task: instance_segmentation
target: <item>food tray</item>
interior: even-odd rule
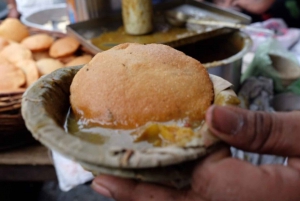
[[[62,33],[66,33],[66,26],[70,23],[68,17],[67,9],[67,5],[64,3],[55,5],[48,6],[46,7],[41,10],[36,11],[28,15],[25,15],[21,16],[21,19],[22,23],[29,27],[36,28],[36,29],[48,31]]]
[[[154,22],[156,31],[152,34],[143,36],[130,36],[123,34],[122,30],[120,31],[120,27],[122,27],[122,18],[121,13],[96,19],[86,21],[73,24],[67,26],[67,33],[77,38],[87,49],[95,54],[120,43],[127,42],[150,43],[160,43],[169,45],[173,47],[177,47],[196,42],[203,39],[226,33],[231,29],[227,29],[220,27],[206,27],[196,31],[189,31],[186,27],[182,28],[177,32],[179,28],[176,27],[175,35],[171,36],[165,33],[161,38],[154,34],[160,32],[166,32],[166,30],[173,30],[173,27],[167,23],[164,15],[164,11],[170,10],[174,9],[181,12],[198,17],[202,17],[203,15],[224,21],[247,24],[251,23],[251,18],[248,16],[238,12],[226,10],[217,7],[212,4],[194,1],[192,0],[174,0],[173,2],[161,3],[154,6]],[[107,36],[108,32],[113,33],[111,36]],[[104,34],[108,40],[103,39]],[[122,32],[121,34],[115,34],[116,32]],[[102,37],[100,43],[98,37]]]

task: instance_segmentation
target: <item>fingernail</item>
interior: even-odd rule
[[[242,114],[241,116],[235,109],[234,111],[232,107],[215,106],[210,110],[211,114],[211,120],[212,126],[215,130],[221,132],[219,133],[230,135],[234,135],[238,133],[241,129],[244,123],[243,118]]]
[[[109,190],[102,185],[101,183],[97,182],[97,180],[94,180],[92,183],[91,187],[97,192],[102,195],[109,198],[112,198],[112,196]]]

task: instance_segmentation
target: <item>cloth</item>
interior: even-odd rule
[[[255,78],[257,77],[250,77],[243,83],[239,92],[238,95],[242,103],[242,108],[247,108],[253,111],[257,111],[274,112],[274,110],[271,105],[271,101],[273,97],[273,81],[274,80],[262,77]],[[231,147],[232,156],[239,159],[247,161],[255,165],[270,164],[279,164],[286,165],[287,161],[287,158],[278,156],[270,155],[264,155],[255,153],[247,152]]]
[[[273,81],[274,80],[263,77],[250,77],[243,83],[240,90],[238,94],[238,96],[242,103],[241,107],[255,111],[261,111],[274,112],[274,110],[270,104],[274,94],[273,93],[274,89],[273,88]]]
[[[255,77],[262,76],[267,77],[272,79],[274,83],[274,89],[276,93],[291,92],[291,88],[283,83],[282,78],[285,71],[293,70],[294,71],[298,69],[298,68],[294,69],[294,67],[290,65],[283,66],[282,64],[274,62],[271,58],[271,55],[277,55],[284,59],[288,60],[294,63],[294,66],[299,66],[299,70],[300,72],[300,65],[295,55],[284,48],[281,45],[276,39],[269,38],[268,40],[261,44],[257,49],[253,60],[244,73],[241,78],[242,82],[248,78],[253,76]],[[286,80],[290,80],[292,82],[297,82],[298,80],[294,78],[293,74],[291,78],[284,76]],[[294,83],[289,84],[293,85]],[[299,92],[300,94],[300,89]]]
[[[77,163],[72,160],[67,158],[60,154],[54,151],[52,151],[52,157],[58,180],[59,186],[62,191],[68,191],[77,186],[85,183],[92,180],[93,178],[93,174],[85,170]]]
[[[295,54],[300,64],[300,38],[297,43],[292,46],[291,51],[291,52]]]
[[[65,0],[16,0],[17,6],[18,11],[23,15],[28,15],[39,10],[41,10],[48,7],[49,6],[56,4],[63,3],[65,3]]]
[[[273,18],[268,20],[251,24],[250,26],[269,29],[274,31],[275,33],[274,39],[280,44],[282,48],[288,49],[300,40],[300,29],[296,28],[289,28],[284,20],[277,18]],[[271,36],[258,32],[248,32],[253,42],[252,52],[256,51],[260,44],[269,40]]]

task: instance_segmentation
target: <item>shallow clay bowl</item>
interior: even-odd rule
[[[138,150],[132,149],[128,149],[118,146],[111,146],[107,147],[97,144],[88,142],[66,132],[64,126],[67,114],[70,107],[69,97],[70,93],[69,89],[73,78],[78,71],[82,66],[75,67],[63,68],[41,78],[36,82],[24,93],[22,101],[22,114],[27,127],[35,138],[47,147],[60,153],[69,158],[79,162],[82,166],[96,175],[102,173],[131,178],[136,178],[147,181],[164,183],[176,186],[180,186],[184,183],[188,182],[193,167],[198,159],[207,154],[218,141],[210,135],[205,122],[203,128],[204,135],[194,142],[185,147],[181,147],[173,146],[160,148],[156,147]],[[230,83],[222,79],[215,76],[210,76],[214,84],[215,98],[215,104],[223,105],[234,104],[238,104],[236,96],[231,87]]]

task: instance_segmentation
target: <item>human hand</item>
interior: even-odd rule
[[[207,111],[206,120],[212,133],[224,141],[233,146],[243,150],[265,154],[273,154],[289,157],[288,166],[276,165],[268,165],[254,166],[247,162],[232,158],[228,158],[229,153],[227,149],[223,149],[209,156],[200,162],[193,172],[191,187],[189,189],[179,190],[157,185],[140,182],[132,180],[103,175],[94,179],[92,187],[99,193],[109,197],[112,197],[118,201],[146,201],[150,200],[165,201],[216,201],[220,200],[225,201],[257,201],[264,200],[281,201],[283,200],[296,201],[300,200],[300,194],[299,190],[300,182],[300,148],[299,144],[300,140],[300,112],[280,113],[271,113],[255,112],[244,110],[234,107],[227,107],[213,106]]]
[[[221,7],[226,8],[231,8],[236,0],[213,0],[213,3]]]
[[[16,5],[12,4],[8,4],[8,8],[9,12],[7,17],[14,18],[19,18],[20,17],[20,13],[18,11],[16,7]]]
[[[238,7],[247,11],[254,14],[262,14],[266,11],[271,7],[275,0],[214,0],[214,4],[215,3],[220,6],[223,7],[227,8]]]

